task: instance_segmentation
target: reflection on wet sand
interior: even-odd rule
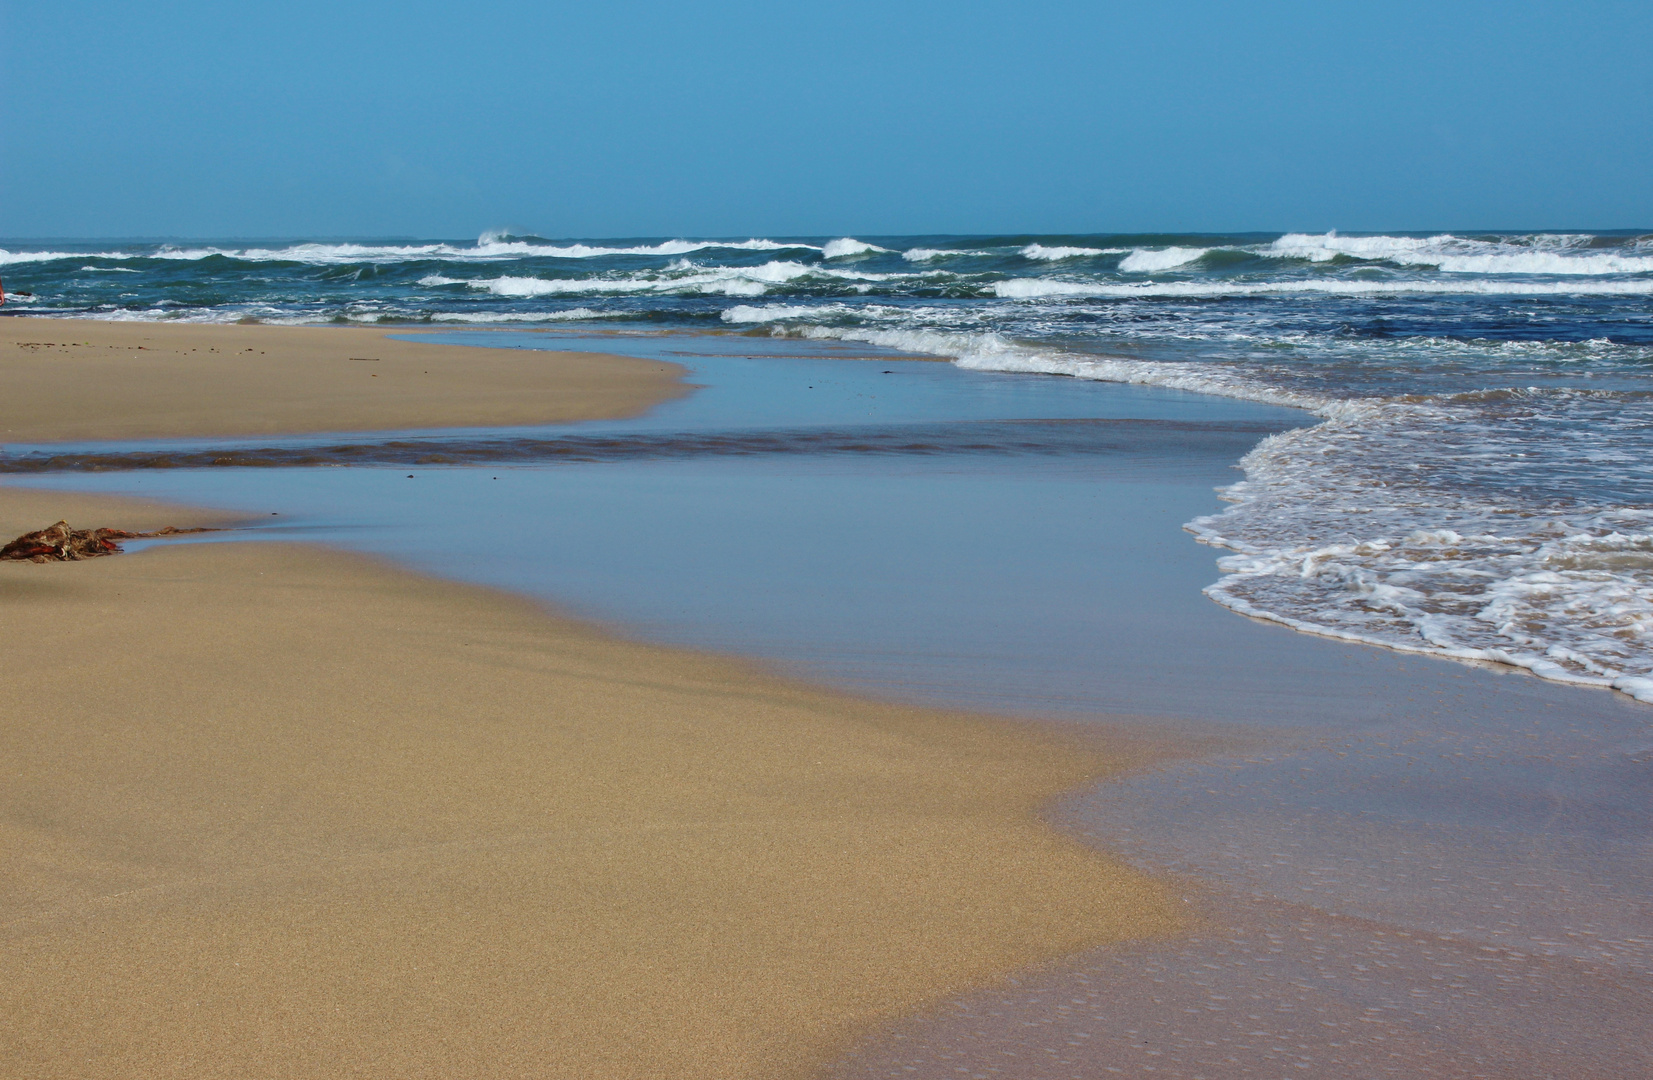
[[[1391,688],[1414,694],[1391,722],[1354,725],[1330,711],[1327,725],[1253,753],[1186,762],[1103,785],[1066,801],[1052,816],[1063,826],[1146,867],[1177,873],[1208,922],[1200,932],[1168,946],[1125,946],[1031,974],[867,1042],[836,1070],[841,1077],[999,1075],[1033,1078],[1148,1072],[1169,1078],[1328,1075],[1431,1077],[1627,1077],[1653,1074],[1653,810],[1648,709],[1616,695],[1548,686],[1526,677],[1471,670],[1444,678],[1426,671]]]

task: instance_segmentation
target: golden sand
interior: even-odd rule
[[[0,1078],[385,1077],[729,1078],[807,1076],[857,1033],[1026,966],[1109,941],[1175,931],[1178,916],[1160,885],[1047,829],[1036,816],[1043,802],[1119,765],[1120,757],[1006,721],[868,702],[790,682],[737,660],[626,642],[504,594],[432,580],[357,556],[271,543],[173,543],[133,554],[67,564],[0,563]],[[0,488],[0,537],[56,521],[137,529],[204,524],[210,516],[136,502]]]
[[[395,340],[372,328],[128,323],[12,317],[0,321],[0,443],[240,435],[530,424],[630,415],[684,391],[677,365],[603,354],[477,348]]]

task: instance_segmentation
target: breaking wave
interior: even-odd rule
[[[1274,294],[1322,294],[1348,296],[1401,294],[1476,295],[1585,295],[1628,296],[1653,295],[1653,280],[1601,281],[1586,283],[1534,281],[1420,279],[1282,279],[1262,281],[1225,281],[1217,280],[1134,283],[1089,282],[1042,278],[1018,278],[993,283],[993,294],[1001,298],[1022,299],[1085,297],[1095,298],[1256,296]]]
[[[1628,254],[1617,251],[1602,251],[1589,247],[1593,236],[1548,234],[1491,240],[1467,239],[1448,234],[1424,238],[1397,236],[1340,236],[1330,233],[1323,235],[1288,234],[1257,251],[1261,255],[1278,258],[1305,259],[1312,262],[1327,262],[1341,257],[1362,260],[1431,267],[1450,273],[1537,275],[1606,275],[1653,273],[1653,252],[1643,254],[1646,245],[1633,246]]]
[[[707,251],[823,251],[822,245],[761,239],[733,240],[670,240],[652,244],[618,245],[560,244],[502,237],[498,234],[483,234],[474,245],[435,243],[404,245],[340,243],[305,243],[276,248],[258,247],[182,247],[159,245],[140,250],[104,250],[89,252],[69,252],[52,250],[15,252],[0,249],[0,265],[93,259],[117,261],[162,260],[185,263],[216,258],[250,262],[284,262],[320,265],[428,261],[502,261],[528,258],[591,259],[618,256],[678,256]],[[884,250],[867,245],[866,250]]]
[[[823,258],[832,259],[872,253],[888,253],[889,249],[855,239],[846,237],[827,242],[821,249]]]
[[[1044,261],[1061,261],[1073,259],[1086,258],[1109,254],[1121,253],[1122,249],[1080,247],[1072,246],[1049,246],[1033,243],[1020,249],[1019,254],[1025,258]]]
[[[1121,261],[1119,267],[1121,271],[1129,273],[1149,273],[1177,268],[1202,258],[1209,249],[1186,247],[1169,247],[1161,250],[1135,249]]]

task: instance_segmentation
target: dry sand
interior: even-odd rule
[[[535,424],[633,414],[684,391],[677,365],[602,354],[483,349],[394,340],[373,328],[133,323],[11,317],[0,320],[0,442],[33,442]]]
[[[869,702],[785,681],[739,661],[621,641],[504,594],[432,580],[352,555],[269,543],[178,543],[71,565],[0,563],[0,1078],[384,1077],[728,1078],[806,1076],[858,1032],[1022,967],[1115,939],[1175,932],[1180,915],[1160,885],[1047,829],[1036,816],[1041,803],[1125,760],[1008,722]],[[201,524],[204,516],[136,502],[0,488],[0,537],[55,521],[133,528]],[[209,416],[185,400],[178,415]]]

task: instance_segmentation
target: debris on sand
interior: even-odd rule
[[[0,548],[0,560],[42,562],[55,561],[72,561],[120,553],[122,549],[117,541],[218,531],[206,528],[181,529],[170,526],[154,532],[136,532],[107,528],[80,530],[73,529],[63,520],[44,529],[22,535]]]

